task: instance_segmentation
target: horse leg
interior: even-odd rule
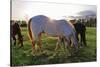
[[[62,44],[64,48],[65,53],[66,51],[66,44],[65,46],[67,39],[66,41],[65,37],[62,37],[61,40]]]
[[[36,50],[35,49],[35,45],[36,41],[32,41],[32,48],[33,54]]]
[[[41,52],[42,49],[42,42],[41,37],[42,33],[41,32],[38,36],[38,45],[40,49]]]
[[[68,56],[71,56],[71,39],[69,37],[65,38],[65,51],[68,54]],[[67,51],[66,51],[66,48],[67,48]],[[68,53],[67,52],[68,52]]]
[[[79,33],[77,31],[76,33],[76,38],[78,42],[79,40],[79,36],[78,38]]]
[[[80,35],[79,39],[81,40],[78,41],[80,45],[78,47],[82,48],[82,34],[83,33],[79,32],[79,37]]]
[[[36,41],[32,40],[31,39],[32,47],[32,55],[35,55],[36,50],[35,49],[35,45]]]
[[[22,45],[19,47],[23,47],[23,37],[22,36],[18,36],[19,43]]]
[[[82,43],[83,41],[84,46],[87,46],[86,41],[85,31],[84,30],[82,34],[81,32]]]
[[[57,41],[54,54],[52,55],[54,56],[58,54],[57,50],[60,48],[60,44],[62,40],[61,40],[60,36],[57,40]]]
[[[67,41],[64,36],[63,40],[64,40],[63,44],[65,55],[67,51],[66,50],[66,43],[67,45],[66,41]]]
[[[32,52],[34,53],[35,52],[35,48],[36,40],[35,41],[32,37],[32,39],[30,38],[32,46]]]
[[[32,48],[35,49],[35,45],[36,41],[32,41]]]
[[[29,34],[30,41],[31,39],[32,49],[32,54],[34,55],[36,51],[35,46],[35,45],[37,42],[37,35],[35,35],[35,38],[33,34],[31,34],[31,37]]]
[[[14,43],[14,47],[16,44],[16,38],[17,37],[13,36]]]
[[[60,36],[57,40],[55,51],[59,49],[57,48],[60,48],[61,39]]]

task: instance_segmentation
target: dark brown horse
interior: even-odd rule
[[[86,41],[86,29],[85,25],[80,22],[76,23],[74,23],[74,28],[75,26],[77,40],[79,41],[79,39],[78,35],[80,35],[80,41],[81,45],[86,46],[87,46]]]
[[[15,22],[11,22],[11,37],[12,37],[14,41],[14,45],[16,45],[16,35],[18,38],[18,42],[19,40],[18,44],[21,44],[20,47],[24,46],[23,45],[23,37],[21,33],[21,30],[19,24]]]
[[[81,46],[87,46],[86,39],[86,26],[79,20],[78,19],[77,23],[75,19],[69,21],[73,24],[73,25],[76,31],[76,37],[78,42],[79,40],[80,39]],[[80,38],[77,36],[80,35]]]

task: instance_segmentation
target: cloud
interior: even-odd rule
[[[96,16],[96,12],[94,11],[88,10],[84,10],[86,11],[81,11],[77,14],[79,15],[82,16]]]

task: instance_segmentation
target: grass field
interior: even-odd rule
[[[29,65],[34,65],[47,64],[51,64],[66,63],[72,63],[81,62],[85,62],[96,61],[96,28],[92,28],[88,27],[86,33],[86,37],[87,45],[89,46],[81,48],[80,49],[75,55],[74,55],[67,57],[66,56],[62,46],[61,47],[58,52],[60,52],[55,56],[53,56],[55,45],[56,47],[55,43],[56,45],[56,41],[55,39],[51,39],[47,37],[44,35],[42,37],[43,48],[43,52],[42,54],[38,53],[37,52],[36,56],[32,55],[32,51],[31,50],[32,48],[31,43],[29,39],[27,34],[27,30],[26,28],[22,28],[22,33],[24,36],[24,47],[19,49],[18,50],[19,45],[13,46],[13,44],[10,45],[12,45],[11,50],[11,59],[12,63],[10,63],[14,66],[18,66]]]

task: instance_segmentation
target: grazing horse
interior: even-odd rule
[[[65,42],[66,47],[67,46],[70,45],[70,41],[72,41],[74,47],[77,48],[77,40],[75,35],[75,31],[73,25],[72,25],[68,22],[67,21],[62,19],[63,20],[53,20],[47,17],[47,16],[42,15],[38,15],[33,17],[29,20],[28,25],[28,31],[30,39],[32,43],[33,48],[35,49],[35,43],[37,42],[38,45],[41,50],[42,45],[41,36],[42,33],[48,34],[46,35],[53,37],[58,37],[58,42],[57,40],[56,48],[59,48],[57,46],[61,43],[61,39],[64,38]]]
[[[76,36],[78,41],[79,41],[79,39],[78,35],[80,35],[81,45],[87,46],[86,41],[86,36],[85,32],[86,34],[86,29],[85,25],[80,22],[75,23],[73,24],[75,28],[76,32]]]
[[[18,23],[14,22],[12,22],[11,25],[11,37],[12,37],[14,41],[14,45],[16,45],[16,34],[18,36],[18,40],[21,45],[20,47],[23,47],[23,36],[22,36],[20,27]]]

